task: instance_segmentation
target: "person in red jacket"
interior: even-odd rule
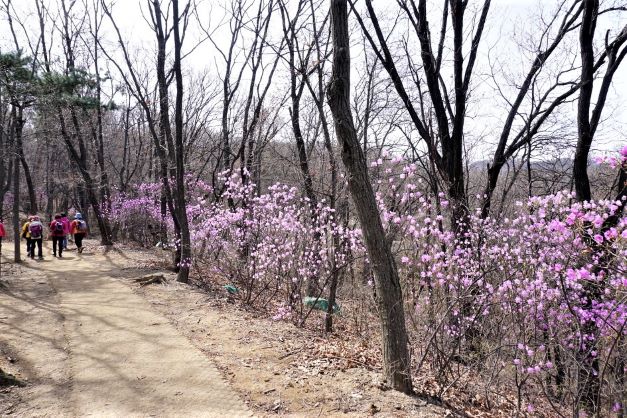
[[[50,224],[50,230],[52,238],[53,244],[53,256],[57,257],[57,249],[58,251],[58,257],[62,259],[63,245],[63,240],[65,236],[63,223],[61,219],[61,215],[57,214]]]

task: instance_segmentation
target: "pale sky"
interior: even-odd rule
[[[499,127],[504,117],[504,112],[500,109],[504,102],[495,95],[494,81],[487,77],[490,62],[499,62],[517,82],[517,74],[523,74],[528,67],[520,63],[520,55],[517,49],[517,41],[523,41],[534,34],[533,26],[543,9],[548,14],[556,4],[556,0],[493,0],[488,22],[477,64],[477,74],[473,78],[476,90],[473,96],[483,104],[470,109],[474,113],[466,125],[472,133],[489,137],[491,132]],[[616,149],[627,140],[627,63],[624,63],[614,78],[614,86],[610,94],[604,115],[608,120],[599,132],[598,149]],[[113,12],[129,43],[140,53],[154,60],[154,44],[153,37],[141,14],[141,10],[147,11],[146,0],[117,0]],[[199,16],[213,28],[217,28],[216,39],[218,43],[226,43],[228,39],[228,26],[219,28],[220,22],[225,22],[224,0],[199,0]],[[187,58],[184,66],[198,72],[206,69],[215,74],[221,71],[215,65],[221,61],[210,42],[205,42]],[[30,35],[34,37],[38,31],[33,0],[13,0],[14,5],[26,27],[35,29]],[[627,12],[618,20],[600,19],[597,32],[601,40],[606,29],[615,31],[627,24]],[[0,46],[5,52],[12,41],[7,25],[3,23],[0,33]],[[193,30],[186,41],[189,48],[202,36],[198,30]],[[439,31],[439,12],[430,18],[433,34]],[[473,7],[479,7],[482,2],[471,0],[467,16],[471,16]],[[273,36],[278,38],[281,34],[280,23],[273,25]],[[375,5],[382,8],[395,3],[375,1]],[[105,31],[113,34],[107,21]],[[574,117],[575,106],[568,113]],[[479,160],[489,156],[475,155]],[[577,32],[572,39],[576,46]],[[56,0],[50,0],[49,4],[55,4]]]

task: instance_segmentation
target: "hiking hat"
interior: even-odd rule
[[[78,219],[82,219],[82,214],[77,212],[75,215],[75,218]]]
[[[40,220],[39,216],[35,215],[31,217],[32,221],[38,221]]]

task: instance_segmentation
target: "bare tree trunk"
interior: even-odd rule
[[[601,81],[596,102],[591,112],[595,69],[594,40],[597,18],[599,14],[599,0],[584,0],[582,18],[579,36],[579,41],[581,60],[581,85],[577,111],[578,131],[578,140],[573,165],[573,179],[577,201],[584,202],[592,199],[591,188],[587,170],[589,154],[614,73],[627,54],[627,47],[622,47],[627,40],[627,24],[610,44],[606,34],[605,54],[607,61],[606,71]],[[587,319],[582,326],[582,334],[594,336],[592,340],[581,349],[580,354],[578,375],[583,406],[589,413],[599,415],[601,411],[600,398],[602,382],[599,377],[599,358],[591,353],[598,351],[598,327],[594,319]],[[584,238],[592,250],[592,254],[598,256],[593,273],[599,277],[605,273],[613,255],[604,249],[602,244],[597,244],[589,234],[585,233]],[[586,283],[581,293],[586,311],[592,310],[601,297],[607,284],[604,280],[598,283]],[[606,230],[615,225],[621,214],[615,214],[605,221],[602,228]],[[624,195],[625,189],[619,184],[619,199]],[[620,180],[624,180],[624,167],[621,167]]]
[[[101,84],[99,64],[99,52],[98,41],[100,25],[102,21],[102,15],[99,15],[98,1],[94,1],[94,30],[93,35],[94,39],[93,48],[93,53],[96,81],[96,97],[98,105],[96,109],[96,133],[95,138],[96,160],[99,171],[99,199],[101,208],[105,209],[107,213],[111,210],[111,195],[107,171],[105,166],[104,151],[103,118],[101,100]],[[102,244],[112,245],[111,235],[111,226],[107,215],[103,213],[98,220],[99,226],[101,226],[101,234],[105,235],[102,240]]]
[[[169,99],[168,88],[169,84],[166,77],[165,65],[166,63],[166,34],[163,25],[163,14],[159,0],[152,0],[152,10],[154,14],[154,30],[156,35],[158,48],[157,57],[157,77],[159,100],[159,147],[163,186],[166,201],[174,223],[174,232],[177,239],[181,240],[181,228],[178,210],[175,201],[176,199],[175,194],[170,185],[171,179],[176,179],[176,153],[170,123],[169,110]],[[182,256],[182,245],[176,245],[176,251],[174,263],[174,268],[177,273],[180,271]]]
[[[47,200],[46,203],[46,211],[47,219],[52,219],[53,203],[53,195],[52,174],[51,172],[52,168],[50,162],[50,145],[51,145],[50,141],[46,141],[45,149],[46,155],[46,165],[45,184]]]
[[[174,19],[173,27],[174,31],[174,71],[176,82],[175,115],[175,137],[176,183],[177,189],[175,195],[178,217],[180,228],[181,263],[177,278],[177,281],[187,283],[189,279],[189,271],[191,260],[191,244],[188,220],[186,209],[185,184],[184,150],[183,131],[183,81],[181,67],[181,46],[180,25],[181,16],[179,13],[178,0],[172,0]],[[183,12],[187,14],[187,9]]]
[[[23,146],[21,143],[22,142],[20,139],[20,149],[19,151],[20,155],[20,160],[24,174],[24,178],[26,182],[28,192],[29,200],[29,205],[28,209],[29,213],[36,214],[38,211],[38,205],[34,186],[30,169],[27,161],[24,155]]]
[[[587,201],[592,198],[591,189],[587,170],[589,154],[595,134],[615,72],[627,54],[627,47],[622,47],[627,41],[627,24],[611,43],[606,37],[606,48],[596,64],[593,44],[597,17],[599,13],[599,0],[583,0],[583,13],[579,40],[582,65],[581,74],[580,93],[577,110],[578,132],[578,140],[573,163],[573,173],[575,190],[578,201]],[[594,75],[596,67],[601,65],[605,60],[607,61],[605,73],[602,78],[595,104],[592,108],[592,98],[594,87]]]
[[[369,179],[365,158],[356,134],[350,107],[350,51],[348,27],[347,0],[331,0],[333,52],[333,65],[332,76],[327,89],[328,101],[333,115],[336,133],[342,147],[342,158],[349,174],[349,187],[363,232],[366,246],[374,272],[383,341],[383,355],[385,376],[394,389],[407,393],[413,392],[410,370],[410,360],[401,285],[395,261],[385,235],[372,186]]]
[[[13,167],[14,171],[13,176],[13,217],[14,239],[14,261],[17,263],[21,262],[21,236],[20,213],[20,162],[22,157],[21,152],[21,139],[23,124],[23,119],[18,118],[18,113],[14,106],[12,110],[13,128],[12,136],[14,134],[14,152],[15,150]]]
[[[6,130],[8,123],[7,118],[9,113],[6,111],[8,106],[5,107],[1,101],[0,103],[0,182],[0,219],[4,219],[4,201],[6,194],[10,189],[11,185],[13,165],[13,158],[11,158],[12,145],[9,140],[11,135],[7,135],[7,130]]]
[[[580,49],[582,65],[581,70],[581,86],[578,104],[577,118],[578,126],[578,140],[576,152],[573,164],[573,170],[574,182],[577,200],[582,201],[587,201],[591,199],[591,193],[587,169],[589,152],[592,142],[592,129],[589,116],[592,93],[593,93],[594,63],[594,55],[593,42],[596,24],[598,9],[598,0],[584,0],[585,5],[583,13],[582,24],[580,31]]]

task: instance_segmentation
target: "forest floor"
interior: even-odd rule
[[[10,263],[12,243],[4,242],[0,283],[0,369],[17,377],[24,386],[0,387],[0,416],[37,417],[112,416],[136,417],[205,416],[229,416],[358,417],[374,415],[378,417],[434,417],[457,416],[456,412],[434,404],[423,398],[404,395],[387,389],[376,369],[358,361],[341,361],[335,349],[345,343],[341,335],[328,336],[284,322],[274,321],[234,304],[220,287],[213,291],[175,282],[174,275],[165,271],[164,252],[116,247],[108,251],[90,240],[82,256],[70,250],[60,259],[53,258],[47,247],[44,261],[26,261],[18,265]],[[148,274],[163,274],[167,282],[141,287],[134,280]]]

